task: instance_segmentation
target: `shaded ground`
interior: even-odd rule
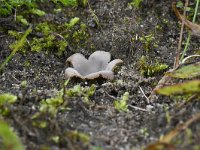
[[[80,149],[91,149],[99,147],[103,149],[139,149],[157,140],[163,134],[172,129],[177,125],[191,118],[193,114],[200,112],[200,106],[199,99],[194,100],[181,106],[182,101],[159,96],[153,103],[148,104],[146,99],[139,89],[141,87],[147,97],[163,75],[162,71],[150,77],[143,77],[140,73],[139,69],[141,56],[147,56],[148,63],[153,63],[157,61],[168,65],[172,68],[176,49],[178,44],[179,33],[180,27],[176,18],[171,9],[171,1],[160,1],[144,2],[141,8],[136,9],[128,5],[128,1],[100,1],[95,0],[90,2],[91,11],[89,7],[83,8],[67,8],[66,12],[57,15],[49,14],[40,19],[62,22],[69,21],[69,16],[72,17],[78,16],[87,26],[87,31],[90,35],[84,47],[79,47],[71,45],[67,47],[64,56],[59,57],[51,53],[46,55],[43,51],[38,53],[30,52],[26,54],[19,53],[15,54],[2,73],[0,79],[0,93],[10,92],[18,96],[18,102],[9,107],[11,111],[10,116],[3,118],[11,124],[22,140],[27,149]],[[71,97],[65,97],[65,101],[69,102],[66,106],[70,109],[61,111],[60,109],[55,117],[46,114],[39,117],[37,121],[46,121],[48,125],[44,128],[34,127],[32,116],[39,111],[39,104],[42,99],[53,97],[55,93],[63,88],[63,74],[66,67],[65,62],[66,58],[75,52],[80,52],[87,56],[97,50],[103,50],[111,52],[113,58],[119,58],[124,60],[124,64],[119,72],[117,73],[114,81],[95,82],[96,90],[94,94],[90,99],[92,103],[89,106],[82,101],[82,96]],[[196,122],[188,130],[188,134],[180,134],[177,139],[172,142],[177,144],[177,149],[187,149],[200,148],[199,144],[200,136],[200,122]],[[119,112],[114,109],[113,103],[115,98],[119,98],[126,92],[130,93],[128,104],[151,111],[138,110],[130,107],[128,112]],[[8,36],[6,30],[0,31],[0,64],[10,53],[9,45],[15,40]],[[195,53],[199,52],[199,39],[192,37],[189,53]],[[83,137],[76,136],[69,131],[76,131],[76,130],[91,136],[88,144]],[[85,86],[92,84],[79,81],[70,81],[67,89],[78,84]],[[138,39],[151,34],[153,37],[152,41],[147,44]],[[12,29],[17,27],[2,24],[2,28]],[[100,24],[96,24],[94,14],[98,17]],[[25,87],[21,86],[22,80],[27,82]],[[58,141],[51,139],[56,136],[60,137]],[[31,65],[25,65],[28,61]],[[72,14],[68,15],[69,10]],[[13,23],[8,21],[6,24]]]

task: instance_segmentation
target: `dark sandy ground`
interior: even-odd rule
[[[140,9],[136,9],[128,5],[128,1],[117,0],[113,1],[107,0],[94,0],[90,2],[90,6],[100,22],[100,27],[95,22],[94,17],[88,7],[84,8],[67,8],[67,13],[70,10],[73,17],[78,16],[88,27],[89,39],[84,47],[78,47],[72,46],[66,48],[66,52],[63,56],[59,57],[53,53],[47,54],[43,51],[38,53],[28,52],[25,55],[21,53],[16,53],[0,75],[0,93],[8,92],[18,96],[18,102],[9,107],[11,111],[9,116],[3,118],[13,127],[28,150],[35,149],[53,149],[51,150],[66,149],[113,149],[123,150],[140,149],[157,140],[164,134],[173,129],[177,125],[186,121],[200,111],[200,103],[198,98],[181,106],[183,100],[160,96],[153,102],[148,104],[146,99],[139,88],[148,96],[163,75],[163,71],[150,77],[145,77],[140,74],[139,67],[139,61],[142,56],[148,56],[148,62],[153,63],[157,61],[167,64],[171,69],[173,66],[175,51],[178,45],[180,26],[177,19],[171,9],[171,5],[172,1],[161,1],[157,0],[149,1],[144,1]],[[63,88],[65,63],[67,57],[76,52],[80,52],[88,57],[95,50],[100,50],[109,51],[113,58],[121,58],[124,62],[120,71],[116,72],[115,80],[102,82],[94,81],[96,88],[95,93],[90,97],[91,105],[86,105],[82,100],[82,96],[77,96],[70,98],[66,98],[68,110],[59,110],[55,117],[46,114],[39,117],[36,121],[46,121],[48,125],[44,128],[34,127],[32,116],[39,111],[40,101],[54,96],[54,94]],[[182,132],[171,142],[175,145],[175,149],[200,149],[200,122],[198,121],[191,125],[186,132]],[[7,28],[0,32],[0,64],[10,53],[9,45],[15,40],[8,36],[6,30],[16,28],[8,25],[13,22],[9,22],[1,24],[1,28]],[[130,107],[128,112],[117,112],[113,106],[114,98],[120,98],[125,92],[129,92],[129,97],[128,104],[134,106],[145,109],[140,110]],[[144,49],[144,45],[138,38],[151,34],[154,36],[148,51]],[[192,37],[188,55],[199,51],[199,39]],[[86,134],[90,137],[89,142],[85,142],[83,137],[74,137],[70,131],[78,131]],[[81,81],[71,80],[67,86],[67,89],[78,84],[85,86],[91,85],[90,81],[87,83]],[[67,15],[63,13],[56,17],[64,18],[60,22],[68,20]],[[59,142],[51,139],[55,136],[59,137]],[[21,86],[22,80],[27,82],[25,87]],[[47,15],[43,20],[49,20],[49,15]],[[32,65],[24,65],[28,61]]]

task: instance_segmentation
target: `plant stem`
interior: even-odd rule
[[[189,31],[188,36],[185,47],[182,54],[181,59],[180,59],[182,63],[182,61],[183,60],[185,53],[186,55],[186,53],[188,49],[189,44],[191,37],[191,31],[190,33]],[[195,11],[192,22],[195,22],[198,10],[199,4],[199,2],[200,0],[197,0],[195,8]]]
[[[19,41],[16,45],[15,47],[11,53],[6,59],[0,66],[0,72],[10,60],[15,54],[24,44],[26,40],[26,37],[30,34],[32,30],[30,26],[25,32],[21,39]]]
[[[180,30],[179,42],[178,47],[176,53],[175,61],[174,64],[174,68],[178,67],[180,58],[180,53],[182,42],[183,34],[184,24],[184,20],[182,20],[181,31]],[[186,7],[188,7],[188,5],[189,1],[187,0],[186,0],[184,8],[183,16],[185,17],[186,15]]]

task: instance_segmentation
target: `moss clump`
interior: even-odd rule
[[[139,61],[139,66],[141,75],[142,75],[146,77],[151,77],[157,74],[158,73],[165,71],[168,67],[168,65],[160,63],[157,61],[155,63],[151,63],[147,62],[147,58],[144,56],[143,55]]]
[[[79,29],[73,33],[72,38],[74,44],[78,44],[79,47],[84,47],[86,39],[87,40],[89,36],[89,35],[86,31],[86,25],[85,24],[81,24],[80,27],[80,29]]]
[[[67,23],[60,25],[55,24],[48,22],[44,22],[40,23],[35,26],[34,30],[37,34],[33,37],[28,39],[25,45],[21,48],[21,52],[25,53],[28,48],[30,48],[32,52],[37,52],[44,51],[48,54],[50,52],[52,52],[59,56],[60,56],[64,53],[66,49],[70,42],[70,47],[73,47],[74,49],[83,48],[85,47],[89,35],[87,32],[87,26],[83,23],[79,23],[80,19],[76,17],[75,17],[71,19],[69,23]],[[15,31],[9,31],[9,35],[16,38],[16,40],[20,39],[22,36],[22,34]],[[15,44],[11,44],[10,47],[13,48]]]
[[[85,104],[90,104],[90,102],[91,102],[89,98],[94,94],[96,90],[96,87],[93,83],[90,87],[82,87],[79,85],[77,85],[72,88],[67,90],[65,94],[69,97],[73,97],[80,96]]]
[[[10,105],[16,102],[17,98],[18,97],[14,95],[9,93],[2,93],[4,94],[0,94],[0,115],[1,115],[5,116],[9,114],[10,110],[9,109],[9,105]]]
[[[135,8],[139,8],[141,4],[143,1],[144,0],[133,0],[127,4],[130,6],[133,6]]]
[[[75,142],[78,141],[80,142],[84,145],[88,145],[90,141],[90,136],[84,133],[80,132],[76,130],[71,130],[73,131],[69,131],[65,133],[66,134],[64,135],[70,139]]]
[[[155,48],[159,46],[158,45],[156,41],[155,42],[155,38],[153,34],[148,34],[150,35],[144,35],[146,36],[139,37],[139,39],[142,43],[145,51],[148,53],[151,48]]]
[[[89,87],[82,87],[79,85],[77,85],[72,88],[66,89],[62,89],[56,93],[56,96],[51,98],[41,100],[40,103],[39,112],[33,115],[32,119],[36,119],[39,117],[43,116],[43,114],[48,114],[53,117],[55,117],[56,116],[58,111],[66,110],[70,109],[65,105],[68,103],[64,103],[64,99],[63,98],[64,96],[71,97],[81,97],[84,103],[86,104],[90,104],[90,102],[89,98],[94,94],[96,90],[96,86],[94,84]],[[68,82],[67,80],[66,85]]]
[[[122,111],[127,112],[128,110],[128,103],[127,102],[129,98],[129,94],[130,93],[126,92],[122,95],[124,96],[121,96],[120,100],[115,100],[114,102],[114,106],[117,111]]]
[[[67,48],[68,46],[75,50],[81,48],[85,48],[89,35],[87,31],[87,26],[79,20],[81,19],[77,17],[70,18],[72,19],[65,23],[47,21],[43,18],[44,19],[36,19],[39,17],[43,16],[47,13],[53,10],[44,10],[43,12],[44,7],[42,7],[43,3],[45,5],[46,1],[43,0],[31,1],[20,0],[16,1],[8,1],[2,0],[0,7],[0,16],[8,16],[12,14],[15,9],[17,10],[16,18],[16,22],[23,27],[33,24],[32,30],[33,30],[32,35],[26,38],[26,42],[24,43],[23,47],[20,48],[20,52],[24,53],[29,49],[34,52],[38,52],[43,51],[46,53],[52,52],[59,56],[61,56]],[[54,8],[60,8],[59,10],[64,11],[65,7],[68,6],[70,7],[85,6],[88,4],[88,0],[51,0],[50,5]],[[22,33],[15,31],[9,31],[9,35],[17,40],[21,39],[23,35]],[[10,47],[12,50],[15,46],[15,44],[11,44]],[[72,13],[68,11],[68,16],[73,16],[69,14]],[[35,21],[37,20],[39,22],[31,22],[32,20]]]

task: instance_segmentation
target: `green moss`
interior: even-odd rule
[[[152,47],[155,48],[158,46],[157,41],[156,43],[155,38],[153,34],[147,34],[149,35],[144,35],[146,36],[139,37],[139,39],[143,44],[143,46],[146,52],[148,53],[149,51]]]
[[[75,17],[71,19],[69,23],[66,24],[67,28],[69,29],[73,27],[77,24],[79,24],[77,23],[81,20],[77,17]]]
[[[35,24],[36,22],[32,23],[30,18],[30,13],[33,17],[36,15],[40,17],[46,14],[43,10],[40,9],[41,4],[46,2],[42,0],[34,1],[26,1],[22,0],[16,1],[7,1],[3,0],[0,6],[0,11],[1,9],[0,15],[4,13],[10,15],[13,9],[17,8],[17,14],[16,18],[17,22],[26,26],[30,24],[34,24],[33,29],[33,33],[31,37],[27,38],[22,48],[20,48],[20,52],[26,53],[28,48],[33,52],[38,52],[43,51],[48,54],[50,52],[54,53],[59,56],[63,54],[67,47],[68,46],[75,50],[81,48],[88,47],[87,42],[89,35],[87,31],[87,26],[77,17],[72,17],[70,21],[66,23],[58,24],[59,23],[45,21]],[[57,10],[60,11],[64,11],[64,6],[76,6],[80,5],[82,6],[86,6],[88,2],[87,0],[51,0],[55,4],[54,7],[59,6]],[[22,38],[23,34],[15,31],[9,31],[9,35],[15,38],[16,41]],[[67,12],[69,16],[74,16],[74,11],[70,12]],[[10,48],[15,48],[16,42],[10,45]],[[35,20],[34,17],[32,20]],[[23,7],[23,12],[22,10]]]
[[[82,132],[75,130],[73,131],[68,131],[65,135],[70,139],[75,142],[80,141],[82,144],[87,145],[89,144],[90,140],[90,136]]]
[[[67,42],[63,40],[57,42],[58,46],[57,44],[58,48],[58,52],[56,54],[59,56],[61,56],[65,50],[68,45],[68,42]]]
[[[47,122],[45,121],[36,120],[32,122],[32,125],[39,128],[46,128],[47,126]]]
[[[149,63],[147,62],[147,58],[144,56],[143,55],[139,61],[140,71],[141,75],[145,76],[146,77],[151,77],[158,73],[165,71],[168,67],[168,65],[160,63],[156,60],[156,62],[154,63]]]
[[[85,45],[85,41],[88,39],[89,35],[86,31],[86,25],[82,23],[80,26],[80,29],[79,29],[75,31],[74,32],[72,36],[72,41],[73,45],[77,45],[79,49],[79,47],[84,47]]]
[[[51,98],[41,100],[39,110],[39,112],[38,112],[32,116],[33,122],[34,125],[39,127],[43,127],[44,123],[39,120],[37,120],[39,117],[45,115],[43,114],[48,114],[53,117],[55,117],[56,116],[58,111],[62,111],[67,110],[69,109],[64,102],[63,96],[74,97],[81,97],[84,103],[89,104],[90,104],[89,97],[91,97],[94,93],[96,89],[95,85],[93,85],[89,87],[82,87],[79,85],[77,85],[72,88],[66,89],[67,90],[61,89],[61,90],[57,92],[56,96]],[[69,84],[68,83],[68,81],[67,81],[65,85]]]
[[[20,39],[21,40],[15,41],[15,45],[13,45],[13,49],[11,53],[10,54],[0,66],[0,70],[4,70],[3,69],[8,62],[10,61],[17,51],[18,51],[24,47],[26,40],[27,36],[32,32],[32,29],[30,28],[28,28],[24,33]]]
[[[148,128],[144,127],[144,128],[139,129],[139,133],[144,136],[146,137],[149,136]]]
[[[78,5],[81,6],[85,7],[88,3],[88,0],[76,0],[78,1]]]
[[[28,41],[21,50],[21,52],[26,52],[27,48],[30,48],[32,52],[37,52],[44,51],[48,54],[50,52],[52,52],[59,56],[63,54],[66,49],[66,48],[70,43],[70,46],[74,48],[74,49],[83,48],[86,46],[87,40],[89,36],[87,32],[87,28],[86,24],[82,23],[79,23],[80,19],[76,17],[74,17],[67,23],[60,25],[55,24],[48,22],[44,22],[37,24],[34,30],[41,36],[37,36],[30,38],[32,39],[28,39]],[[10,35],[18,40],[19,39],[23,36],[22,34],[15,31],[9,31],[9,35]],[[15,46],[15,43],[14,43],[10,45],[11,48]]]
[[[89,87],[82,87],[79,85],[74,86],[74,87],[69,89],[66,91],[66,95],[70,97],[74,97],[78,96],[82,97],[83,102],[87,104],[90,104],[90,102],[89,98],[93,95],[96,90],[96,86],[94,84]]]
[[[9,93],[2,93],[4,94],[0,94],[0,114],[5,116],[9,114],[10,110],[9,109],[9,105],[10,105],[16,102],[17,98],[18,97],[14,95]]]
[[[13,9],[17,9],[16,8],[20,9],[20,8],[25,6],[25,8],[36,7],[35,2],[28,0],[30,1],[20,0],[15,1],[13,0],[8,0],[10,1],[6,0],[1,0],[0,5],[0,16],[7,16],[11,14]]]
[[[47,22],[43,22],[38,24],[37,23],[35,30],[38,32],[40,32],[44,34],[45,35],[51,34],[49,33],[52,32],[52,28],[50,26]]]
[[[122,95],[124,96],[120,96],[122,97],[118,100],[115,100],[114,102],[114,106],[116,110],[121,111],[127,112],[128,110],[128,103],[127,102],[129,98],[129,94],[130,93],[126,92]]]
[[[1,141],[0,148],[2,150],[25,150],[25,149],[21,141],[20,140],[20,139],[10,126],[5,122],[1,119],[0,122],[0,137]]]
[[[39,52],[44,49],[44,50],[48,52],[49,50],[53,49],[54,45],[55,47],[54,39],[55,41],[55,36],[53,35],[49,35],[47,36],[43,37],[45,38],[33,38],[33,39],[30,44],[31,46],[31,51]]]
[[[156,29],[162,31],[162,26],[160,25],[156,25]]]
[[[51,136],[50,138],[53,142],[58,144],[60,141],[60,137],[58,136]]]
[[[17,38],[15,39],[20,39],[22,37],[23,33],[20,33],[16,31],[10,30],[8,31],[8,35],[10,35],[12,37]]]
[[[165,18],[164,17],[163,22],[164,24],[168,24],[169,22],[169,20]]]
[[[59,4],[60,3],[64,5],[65,6],[77,6],[78,5],[77,0],[52,0],[55,4]]]
[[[132,0],[132,2],[128,3],[128,5],[133,6],[135,8],[139,8],[141,3],[143,0]]]
[[[23,23],[22,24],[27,26],[29,23],[27,20],[28,19],[26,19],[21,15],[17,15],[16,18],[17,22]]]
[[[55,97],[43,100],[40,102],[40,110],[41,114],[44,113],[48,113],[53,116],[57,116],[56,115],[58,111],[59,106],[61,109],[63,101],[62,94],[61,95],[59,91],[59,94]]]

